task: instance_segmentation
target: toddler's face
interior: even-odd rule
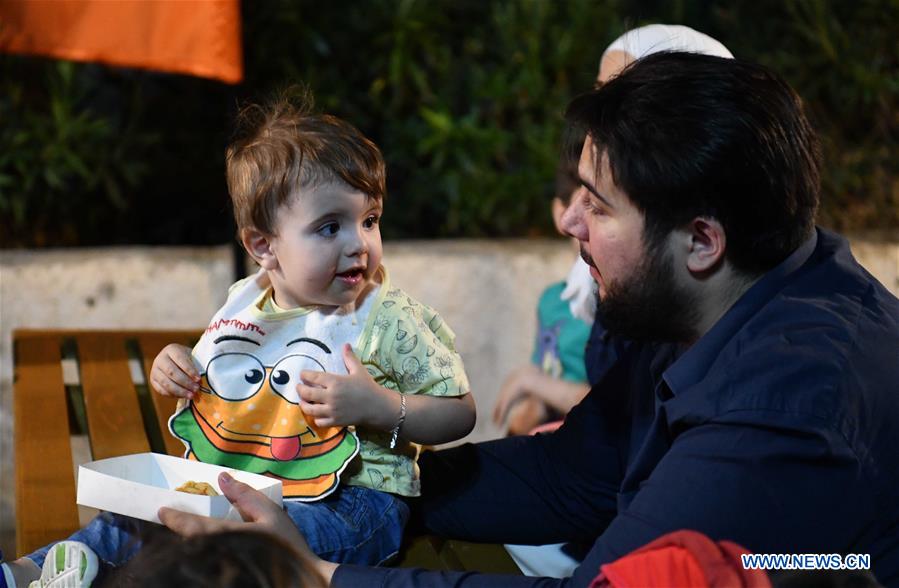
[[[371,283],[382,259],[382,246],[379,225],[382,209],[382,201],[368,198],[362,193],[342,183],[333,182],[304,190],[278,211],[276,235],[270,239],[271,248],[277,260],[277,267],[269,272],[275,292],[275,304],[284,309],[310,305],[340,306],[356,301]]]

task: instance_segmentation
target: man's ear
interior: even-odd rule
[[[689,248],[686,260],[687,268],[693,273],[708,273],[723,262],[726,249],[726,235],[723,227],[717,219],[706,217],[695,217],[686,227],[689,234]]]
[[[240,230],[240,235],[241,241],[245,249],[254,261],[261,267],[266,270],[275,270],[278,266],[278,261],[272,247],[271,236],[264,233],[254,228],[246,228]]]

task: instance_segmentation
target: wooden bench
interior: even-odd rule
[[[68,535],[79,527],[78,511],[75,501],[75,472],[78,464],[73,463],[71,437],[87,435],[92,460],[149,451],[183,455],[183,445],[167,433],[166,422],[175,407],[175,400],[152,393],[146,382],[153,359],[166,344],[176,342],[191,344],[200,334],[194,331],[50,331],[18,330],[13,333],[16,500],[16,551],[21,555]]]
[[[150,451],[182,456],[183,444],[168,433],[167,422],[175,407],[175,400],[153,392],[148,384],[151,365],[158,352],[169,343],[193,344],[201,334],[196,331],[161,331],[17,330],[13,332],[16,499],[16,550],[19,556],[69,535],[79,527],[75,477],[79,460],[73,460],[72,437],[87,436],[92,460]],[[499,573],[521,573],[501,545],[477,544],[426,536],[411,538],[397,564],[443,570],[476,570]]]

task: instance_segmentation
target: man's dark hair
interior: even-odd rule
[[[818,203],[820,167],[819,141],[804,114],[800,98],[781,77],[761,66],[736,60],[689,53],[657,53],[635,62],[602,86],[574,99],[565,115],[570,124],[584,129],[596,145],[598,162],[605,151],[615,184],[623,189],[645,216],[647,245],[656,246],[671,230],[699,216],[716,218],[723,226],[727,237],[726,256],[737,270],[756,276],[777,265],[811,235]]]

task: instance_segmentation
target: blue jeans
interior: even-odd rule
[[[337,563],[350,563],[364,565],[378,565],[386,562],[398,553],[404,529],[409,517],[409,507],[395,495],[357,486],[345,486],[318,502],[306,503],[293,501],[285,502],[285,510],[306,539],[312,551],[325,560]]]
[[[323,559],[337,563],[349,563],[365,565],[377,565],[385,562],[397,554],[409,513],[408,505],[392,494],[354,486],[343,486],[327,497],[314,503],[285,501],[284,509],[304,536],[311,550]],[[74,533],[69,539],[86,543],[97,555],[102,567],[122,565],[139,551],[144,527],[152,524],[125,516],[104,512],[92,520],[88,525]],[[40,568],[51,544],[27,555]]]

